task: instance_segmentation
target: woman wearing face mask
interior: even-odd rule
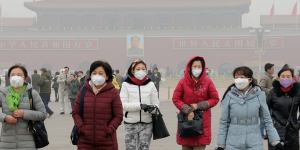
[[[8,74],[10,82],[10,85],[4,89],[0,89],[0,101],[2,109],[0,116],[0,121],[2,124],[0,147],[1,150],[5,149],[14,150],[34,150],[36,149],[34,141],[32,134],[28,129],[28,120],[36,121],[40,121],[45,120],[47,115],[45,107],[43,102],[37,91],[33,90],[30,84],[24,83],[24,79],[28,76],[27,71],[23,66],[18,65],[14,65],[8,70]],[[32,103],[29,100],[29,93],[31,90],[33,100]],[[31,110],[30,103],[34,105],[35,110]]]
[[[120,99],[119,92],[114,87],[111,82],[112,80],[112,69],[110,65],[106,62],[102,61],[96,61],[91,64],[90,68],[90,72],[91,77],[87,80],[85,84],[82,88],[85,88],[84,102],[83,107],[83,118],[81,118],[80,113],[80,99],[83,89],[81,89],[77,96],[77,98],[73,110],[72,114],[75,124],[79,130],[79,140],[77,146],[79,150],[118,150],[117,137],[116,131],[119,125],[121,124],[123,115],[122,105]]]
[[[280,137],[284,142],[284,146],[286,150],[299,150],[299,137],[300,119],[299,115],[297,115],[300,103],[300,84],[294,80],[294,70],[288,67],[283,67],[278,74],[278,79],[273,82],[273,88],[267,98],[267,102],[270,110],[272,112],[271,115],[275,127],[278,132]],[[269,145],[269,150],[274,150],[275,148],[271,145]]]
[[[135,149],[144,150],[149,150],[152,133],[152,122],[151,113],[155,110],[155,106],[157,107],[159,106],[158,93],[154,84],[146,75],[147,67],[145,62],[141,60],[137,60],[132,63],[129,68],[127,73],[128,75],[127,79],[123,82],[120,94],[125,114],[124,113],[125,133],[125,140],[126,150],[137,150]]]
[[[194,116],[195,116],[194,112],[202,111],[203,117],[203,134],[198,136],[188,137],[183,137],[177,132],[177,144],[182,145],[182,150],[204,150],[206,146],[210,144],[211,140],[211,112],[210,108],[214,107],[219,101],[218,93],[211,79],[206,76],[206,69],[204,58],[198,56],[191,59],[186,66],[184,77],[180,80],[173,94],[173,98],[172,99],[174,104],[181,112],[185,114],[188,120],[193,120]]]
[[[221,106],[221,114],[217,142],[218,146],[217,150],[263,150],[263,140],[261,136],[260,129],[260,124],[259,120],[263,120],[261,122],[266,128],[267,133],[270,144],[276,147],[277,150],[283,150],[283,146],[281,142],[277,132],[273,125],[268,108],[266,101],[266,97],[264,93],[259,86],[254,83],[253,73],[251,69],[247,67],[237,67],[233,72],[234,84],[230,86],[224,94]]]

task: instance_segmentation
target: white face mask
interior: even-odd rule
[[[197,78],[199,77],[202,72],[202,68],[192,68],[192,75]]]
[[[240,90],[242,90],[246,88],[249,84],[249,79],[247,78],[238,78],[234,80],[235,84],[236,87]]]
[[[145,78],[146,74],[146,72],[142,70],[138,70],[140,71],[136,71],[134,74],[135,78],[140,79],[138,80],[143,80]]]
[[[23,86],[24,84],[24,78],[20,76],[11,76],[10,79],[10,85],[15,88],[18,88]]]
[[[91,78],[92,83],[97,86],[102,85],[104,84],[106,80],[105,79],[103,76],[99,75],[92,75]]]

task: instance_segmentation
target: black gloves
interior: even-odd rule
[[[197,104],[197,108],[202,111],[203,110],[207,110],[209,107],[209,103],[207,101],[203,101],[198,103]]]
[[[214,150],[224,150],[224,148],[220,147],[218,147]]]
[[[292,125],[292,128],[296,130],[299,130],[300,128],[300,124],[296,123],[297,124]]]
[[[185,113],[183,114],[188,114],[196,110],[204,111],[208,109],[209,108],[209,104],[208,101],[204,101],[197,103],[197,107],[196,109],[189,105],[185,104],[183,106],[181,110],[181,112]]]
[[[149,105],[145,104],[140,104],[141,109],[143,110],[147,109],[147,106]]]
[[[156,107],[154,105],[140,104],[141,109],[145,111],[143,112],[149,112],[150,113],[154,111]]]
[[[283,145],[280,141],[280,143],[278,143],[275,147],[276,150],[285,150]]]
[[[299,130],[300,128],[300,120],[297,121],[296,130]]]

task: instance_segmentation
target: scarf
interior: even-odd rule
[[[258,92],[261,91],[259,90],[261,89],[256,86],[254,86],[250,85],[245,93],[244,93],[240,90],[234,86],[231,88],[231,92],[235,95],[242,98],[246,98],[252,95],[254,95]]]
[[[89,85],[90,85],[92,89],[94,94],[96,95],[105,87],[107,83],[104,83],[102,87],[99,89],[95,88],[97,87],[91,82],[93,81],[89,81]]]
[[[280,87],[281,89],[284,93],[288,93],[293,87],[293,83],[292,85],[286,88],[282,87],[283,86]]]
[[[132,76],[128,77],[132,80],[131,81],[137,85],[142,85],[147,79],[148,81],[148,77],[147,76],[143,78],[145,79],[140,80],[134,77],[130,77]]]
[[[10,85],[8,88],[8,93],[6,97],[6,104],[7,104],[10,111],[13,112],[18,109],[18,107],[20,103],[22,97],[24,93],[26,87],[24,86],[22,87],[20,92],[15,91]]]

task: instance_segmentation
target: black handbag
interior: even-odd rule
[[[156,107],[155,113],[153,114],[152,115],[153,131],[152,129],[153,133],[153,140],[160,139],[170,136],[170,135],[167,129],[164,121],[162,117],[162,115],[159,109],[159,108]]]
[[[28,123],[29,127],[29,131],[32,133],[34,140],[36,148],[41,148],[45,147],[50,144],[49,143],[47,131],[45,127],[44,121],[34,121],[30,120]],[[33,104],[33,100],[32,91],[31,88],[28,92],[30,104],[30,109],[32,110],[36,110]]]
[[[77,145],[79,138],[78,131],[79,133],[77,126],[74,125],[72,131],[71,130],[71,134],[70,138],[73,145]]]
[[[293,120],[292,122],[292,115],[295,103],[294,102],[294,98],[292,98],[292,104],[289,114],[287,122],[284,128],[285,128],[284,131],[284,139],[280,139],[283,140],[284,144],[289,144],[289,140],[288,142],[287,138],[289,135],[292,124]]]
[[[178,131],[180,136],[183,137],[189,137],[198,136],[203,134],[203,120],[202,111],[198,110],[194,111],[194,119],[192,120],[188,120],[186,115],[181,112],[177,115],[178,119]]]
[[[73,145],[77,145],[79,138],[79,130],[77,126],[75,125],[74,125],[72,130],[71,133],[70,138]],[[80,104],[80,108],[79,112],[80,116],[82,119],[83,120],[84,104],[84,98],[86,91],[86,89],[84,85],[81,90]]]

